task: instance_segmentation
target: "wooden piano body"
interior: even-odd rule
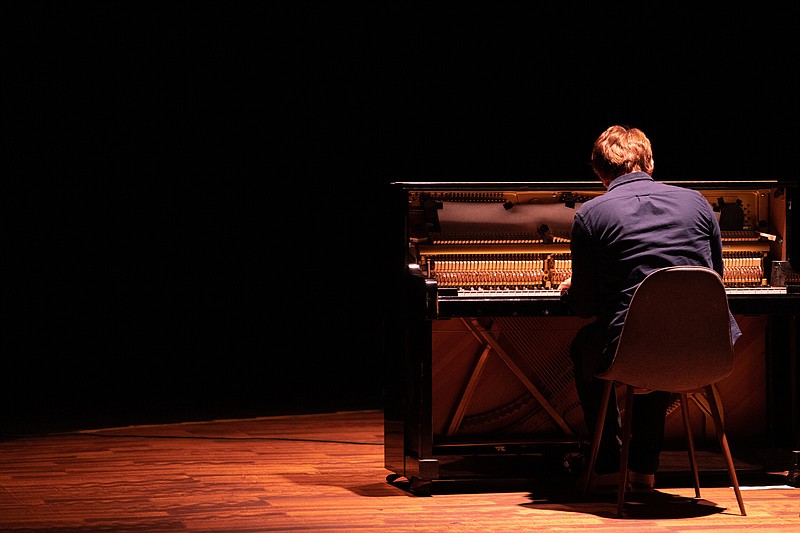
[[[579,470],[589,443],[574,385],[567,347],[585,320],[572,315],[558,298],[558,283],[570,275],[569,232],[574,212],[581,203],[605,192],[600,182],[477,183],[473,182],[397,182],[389,185],[387,200],[386,293],[384,353],[387,376],[385,392],[385,467],[392,473],[387,479],[407,478],[411,492],[428,495],[433,481],[515,478],[569,477]],[[761,460],[766,468],[781,468],[787,450],[798,447],[797,372],[797,313],[800,308],[800,282],[791,267],[800,250],[791,238],[800,218],[791,208],[800,193],[795,183],[772,181],[746,182],[672,182],[702,192],[718,214],[723,234],[726,285],[730,303],[744,334],[736,346],[736,371],[718,387],[726,407],[726,424],[733,451]],[[699,401],[692,416],[701,448],[704,441],[706,415]],[[667,417],[667,444],[681,437],[680,417]],[[779,267],[782,275],[773,280],[772,271]]]

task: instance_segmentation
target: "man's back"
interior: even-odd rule
[[[625,310],[636,287],[646,275],[658,268],[677,265],[694,265],[710,267],[722,274],[721,238],[718,224],[710,205],[697,191],[656,182],[646,173],[635,172],[620,177],[613,181],[605,194],[584,204],[576,213],[572,233],[572,248],[573,270],[568,302],[582,315],[595,316],[613,327],[621,327]]]

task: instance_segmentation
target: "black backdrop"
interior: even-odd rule
[[[382,185],[395,180],[591,180],[587,154],[596,135],[613,122],[644,128],[654,143],[657,179],[796,179],[797,105],[795,9],[762,7],[642,8],[640,3],[559,3],[559,7],[436,7],[390,2],[356,8],[307,3],[194,1],[161,3],[107,3],[32,2],[5,12],[10,25],[12,65],[4,77],[14,92],[6,101],[6,188],[4,335],[0,429],[5,433],[338,409],[380,408],[384,375],[381,345],[383,277],[378,262]]]

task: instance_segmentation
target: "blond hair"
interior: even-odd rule
[[[597,176],[609,182],[621,175],[636,171],[640,171],[652,175],[654,164],[651,143],[645,134],[637,128],[628,126],[614,125],[605,130],[596,140],[593,147],[591,157],[591,166]]]

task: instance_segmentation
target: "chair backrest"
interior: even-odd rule
[[[609,369],[597,377],[612,380],[639,388],[677,392],[697,389],[718,382],[733,371],[734,352],[731,340],[729,306],[723,282],[713,268],[681,266],[658,269],[644,279],[635,292],[628,310],[614,359]]]

